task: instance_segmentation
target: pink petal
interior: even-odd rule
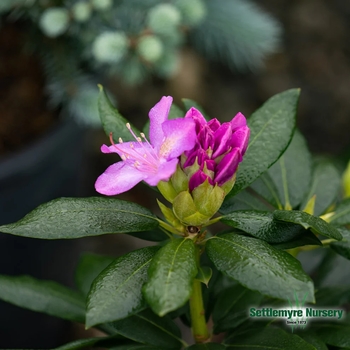
[[[145,182],[152,186],[156,186],[160,181],[168,181],[171,176],[175,173],[178,162],[178,158],[176,158],[171,160],[160,165],[156,174],[146,174],[145,178],[144,179]]]
[[[185,116],[185,118],[191,118],[195,121],[196,125],[196,131],[198,134],[202,126],[206,125],[206,120],[203,116],[200,111],[193,107],[189,109]]]
[[[143,160],[145,154],[147,155],[151,154],[155,154],[153,149],[150,145],[145,142],[122,142],[124,143],[120,143],[109,146],[103,145],[100,150],[104,153],[115,153],[119,154],[119,156],[125,155],[134,160]]]
[[[213,119],[211,119],[207,124],[210,128],[211,130],[215,132],[221,125],[221,123],[215,118]]]
[[[213,132],[208,125],[204,125],[202,129],[200,131],[197,136],[197,138],[203,149],[207,150],[210,146],[213,150],[214,144],[214,134]]]
[[[127,191],[133,187],[138,183],[144,179],[145,174],[136,169],[136,168],[129,165],[124,162],[118,162],[108,167],[104,173],[98,177],[96,181],[95,186],[96,191],[102,194],[111,196],[112,195],[116,195]]]
[[[166,96],[168,97],[163,96],[159,102],[151,109],[149,113],[150,123],[150,140],[152,145],[156,150],[158,154],[160,148],[164,138],[164,132],[163,134],[162,124],[167,120],[173,98],[170,96]]]
[[[159,151],[159,157],[167,159],[171,159],[179,156],[185,151],[191,150],[195,145],[196,139],[195,122],[191,119],[178,118],[178,119],[169,120],[163,123],[162,127],[165,137],[165,139],[162,144]]]
[[[231,124],[229,123],[224,123],[215,131],[214,135],[215,143],[214,149],[213,158],[215,158],[223,154],[229,149],[230,145],[230,141],[232,137],[232,131]]]
[[[250,134],[250,130],[248,126],[243,126],[236,130],[233,135],[231,142],[231,147],[233,148],[238,147],[241,151],[241,153],[242,157],[245,153],[248,146]]]
[[[239,113],[237,113],[235,117],[231,120],[231,126],[233,131],[234,131],[238,128],[243,127],[241,126],[246,126],[247,124],[246,118],[244,116],[240,111]]]
[[[205,182],[206,179],[208,179],[209,183],[213,185],[213,183],[210,177],[200,170],[197,171],[197,172],[192,175],[189,181],[189,187],[190,191],[191,191],[200,185]]]
[[[242,158],[240,152],[239,148],[235,148],[223,157],[223,158],[217,166],[217,169],[214,181],[216,183],[220,186],[232,178],[236,171],[239,163]]]

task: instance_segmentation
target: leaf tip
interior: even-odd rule
[[[100,92],[103,92],[103,86],[101,84],[97,84],[98,87]]]

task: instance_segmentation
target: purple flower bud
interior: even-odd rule
[[[182,165],[183,169],[190,167],[197,161],[199,168],[191,177],[189,181],[189,185],[190,191],[202,184],[207,178],[210,184],[220,186],[233,179],[237,170],[239,164],[242,160],[248,146],[250,131],[245,118],[242,113],[238,113],[231,121],[221,124],[217,119],[213,119],[207,122],[200,112],[196,109],[192,107],[186,114],[185,118],[191,118],[195,121],[197,137],[196,144],[192,150],[184,152],[187,158]],[[209,170],[211,176],[207,175]]]
[[[206,181],[207,178],[209,182],[212,185],[214,185],[212,179],[201,170],[199,170],[194,174],[193,174],[189,181],[189,187],[190,191],[194,191],[192,190],[197,187]]]

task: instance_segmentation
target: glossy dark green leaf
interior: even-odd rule
[[[342,240],[342,236],[338,230],[334,227],[318,217],[316,217],[305,212],[293,210],[275,210],[273,214],[274,219],[286,222],[298,224],[307,229],[311,229],[315,233],[320,234],[324,236],[338,240]]]
[[[220,209],[220,213],[228,214],[238,210],[248,210],[271,211],[277,208],[282,209],[282,206],[278,197],[278,193],[275,185],[270,177],[266,171],[247,188],[236,195],[232,197],[226,197]]]
[[[233,233],[229,233],[209,239],[206,245],[206,252],[218,270],[237,281],[249,289],[258,291],[264,295],[286,300],[291,297],[294,301],[295,292],[302,301],[305,295],[307,295],[306,302],[314,302],[314,290],[312,280],[302,269],[300,262],[289,254],[283,251],[275,249],[265,242],[254,238],[242,236]]]
[[[328,350],[328,348],[324,342],[315,334],[311,332],[305,332],[305,329],[298,334],[302,339],[303,339],[310,344],[315,347],[316,350]]]
[[[237,211],[223,217],[221,221],[228,225],[241,230],[253,236],[268,242],[271,243],[277,243],[286,242],[302,234],[305,230],[301,228],[297,225],[292,223],[283,223],[274,219],[273,214],[269,212],[251,211]]]
[[[338,255],[331,249],[325,249],[322,254],[322,258],[316,266],[315,270],[313,273],[313,279],[316,287],[318,288],[321,286],[326,286],[329,279],[339,268],[339,259],[343,259]]]
[[[203,344],[196,344],[189,347],[184,350],[225,350],[226,348],[225,346],[217,343],[205,343]]]
[[[203,283],[204,284],[208,287],[208,285],[212,276],[213,272],[211,268],[207,266],[201,266],[198,270],[198,275],[197,273],[196,279]]]
[[[302,210],[306,205],[312,196],[316,195],[314,210],[314,215],[318,216],[324,213],[326,210],[335,200],[340,188],[340,175],[337,169],[331,162],[326,160],[321,160],[323,161],[316,162],[313,171],[310,189],[307,196],[305,198],[300,207]]]
[[[336,208],[335,212],[333,216],[331,216],[330,221],[332,224],[341,226],[350,224],[350,198],[346,198],[348,199],[343,200]]]
[[[117,346],[112,348],[112,350],[161,350],[168,349],[163,347],[158,347],[146,345],[142,345],[131,344],[127,345],[123,345]]]
[[[0,275],[0,299],[13,304],[33,311],[37,311],[68,320],[85,323],[85,302],[80,293],[74,291],[64,286],[52,281],[38,280],[30,276],[10,276]]]
[[[335,286],[323,287],[318,289],[315,294],[316,302],[317,307],[323,306],[330,307],[338,307],[350,302],[350,282],[349,285],[341,286]]]
[[[113,326],[118,334],[120,334],[129,339],[149,345],[158,346],[167,349],[180,349],[182,345],[180,330],[171,319],[167,315],[161,318],[153,313],[149,310],[146,310],[140,313],[118,321],[112,323]]]
[[[196,248],[192,240],[188,239],[174,239],[161,248],[157,253],[153,259],[148,272],[149,276],[149,280],[145,285],[143,290],[146,300],[156,314],[161,316],[182,306],[189,298],[191,294],[193,281],[197,274],[196,256]]]
[[[155,216],[147,209],[137,204],[117,199],[104,197],[92,197],[88,198],[59,198],[41,205],[28,214],[23,218],[15,223],[0,226],[0,232],[27,237],[46,239],[72,239],[82,237],[114,233],[129,233],[139,231],[145,231],[154,229],[158,226],[158,222]]]
[[[270,204],[273,208],[277,208],[282,209],[282,205],[280,200],[278,191],[276,186],[274,182],[270,176],[268,172],[264,172],[259,178],[254,181],[248,189],[249,190],[250,189],[261,197],[267,201],[266,205]]]
[[[331,323],[327,324],[317,325],[313,326],[313,330],[326,344],[339,347],[344,348],[350,349],[350,325],[344,324],[335,323]]]
[[[77,267],[75,273],[75,281],[78,288],[84,295],[87,295],[91,287],[93,281],[101,272],[103,270],[115,259],[109,256],[105,256],[91,253],[84,253],[80,259]]]
[[[143,285],[147,279],[147,271],[153,257],[159,248],[154,246],[144,248],[131,252],[116,259],[105,269],[101,273],[93,282],[87,301],[86,326],[89,327],[99,324],[118,320],[137,312],[146,307],[143,298],[141,290]]]
[[[108,138],[111,132],[115,143],[118,143],[120,137],[125,141],[135,140],[134,138],[126,126],[126,123],[129,123],[127,119],[124,118],[112,104],[105,92],[103,87],[99,84],[100,93],[99,91],[98,105],[98,109],[103,128]],[[140,133],[137,128],[132,125],[131,126],[135,134],[139,135]]]
[[[331,248],[338,254],[349,260],[350,260],[350,242],[346,242],[340,241],[342,242],[332,242],[330,245]]]
[[[130,340],[120,339],[120,336],[112,336],[108,337],[100,337],[84,339],[77,340],[66,344],[54,349],[55,350],[71,350],[86,349],[90,349],[94,347],[101,349],[110,348],[116,349],[120,349],[124,347],[124,349],[130,350],[132,349],[137,349],[133,347],[135,343],[132,344]]]
[[[276,95],[271,98],[247,120],[251,131],[249,146],[243,161],[239,166],[236,183],[228,196],[232,196],[248,186],[278,160],[289,144],[294,132],[296,110],[300,92],[299,89],[292,89]]]
[[[218,296],[216,303],[215,303],[212,316],[214,324],[214,332],[217,333],[223,332],[235,328],[246,320],[247,320],[249,316],[247,310],[251,307],[259,305],[263,297],[260,293],[250,290],[240,285],[236,285],[222,291]]]
[[[91,347],[93,346],[101,340],[100,336],[96,338],[92,338],[84,339],[77,340],[63,345],[59,347],[54,349],[55,350],[73,350],[84,349],[87,347]]]
[[[139,232],[129,233],[129,235],[144,240],[154,242],[161,242],[165,240],[169,239],[169,236],[163,231],[159,229],[155,229],[155,230]]]
[[[261,198],[260,198],[250,191],[250,187],[240,192],[233,197],[227,197],[224,201],[219,211],[224,214],[229,214],[239,210],[246,210],[269,211],[275,209],[272,207]]]
[[[290,350],[315,350],[316,348],[302,339],[300,336],[285,332],[281,329],[272,327],[265,327],[267,328],[253,329],[249,329],[238,334],[235,334],[223,342],[227,349],[243,350],[252,349],[257,349]]]
[[[284,208],[296,207],[304,198],[310,187],[312,163],[311,162],[311,155],[308,150],[306,142],[304,138],[298,130],[296,130],[292,140],[287,149],[279,159],[268,171],[268,173],[277,188],[278,196]]]
[[[297,236],[291,240],[289,241],[280,243],[272,244],[273,247],[278,249],[282,249],[284,250],[307,245],[315,245],[322,246],[322,242],[309,230],[304,230],[304,231],[301,235]]]

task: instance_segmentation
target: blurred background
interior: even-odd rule
[[[350,158],[350,44],[350,2],[339,0],[260,0],[168,0],[1,0],[0,8],[0,225],[15,221],[43,202],[62,196],[95,196],[94,181],[117,158],[99,153],[101,144],[110,142],[101,128],[97,109],[98,83],[104,85],[121,114],[140,128],[146,123],[149,109],[164,95],[171,95],[180,107],[182,98],[190,98],[198,102],[211,117],[226,122],[240,110],[247,117],[271,96],[290,88],[301,87],[301,95],[297,122],[313,153]],[[74,269],[82,251],[89,251],[116,256],[142,245],[144,241],[127,236],[108,236],[70,241],[43,241],[0,235],[0,273],[14,275],[29,274],[38,278],[54,280],[69,286],[74,286]],[[51,348],[85,334],[82,327],[0,303],[0,348]],[[154,209],[153,192],[140,185],[121,197]]]

